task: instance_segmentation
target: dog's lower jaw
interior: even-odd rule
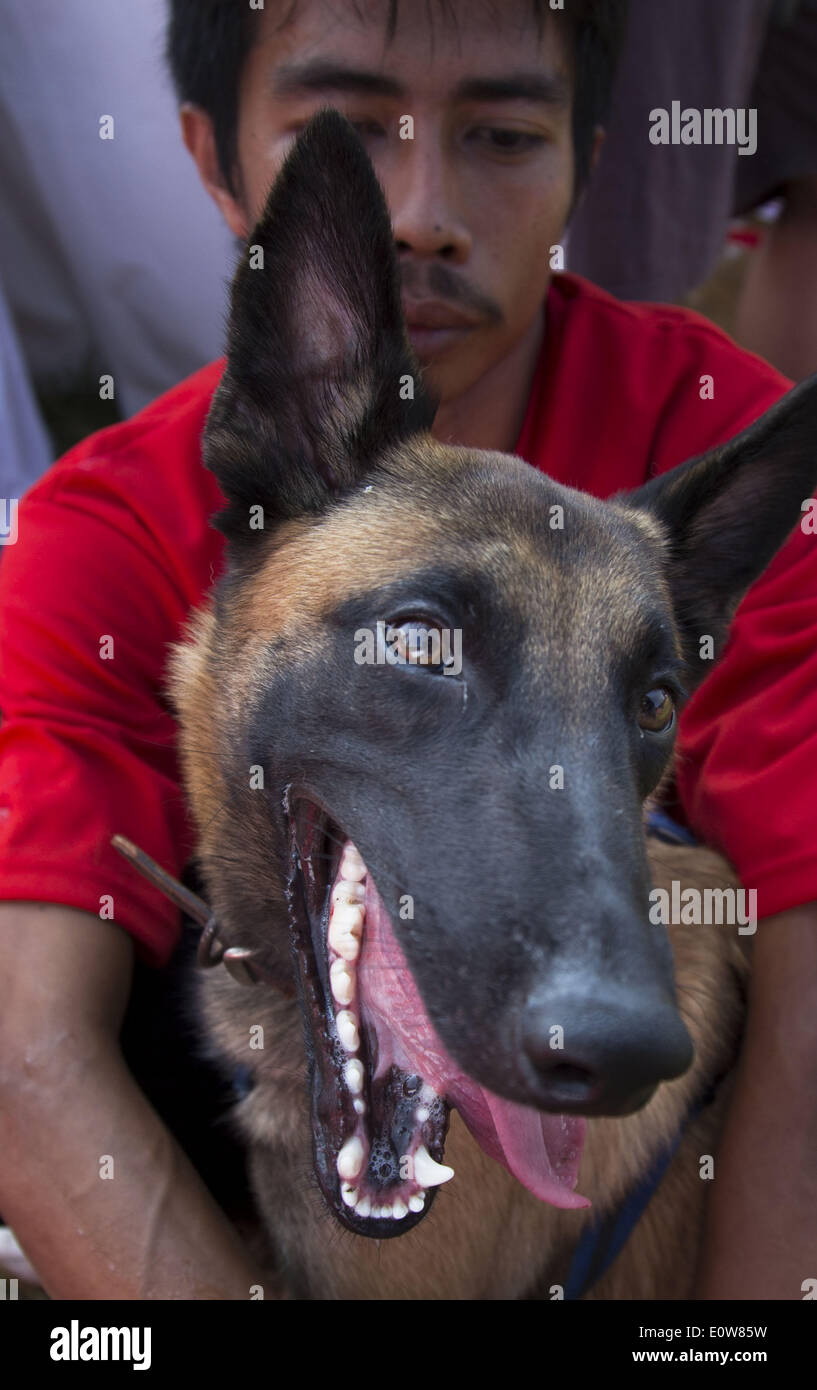
[[[305,1087],[306,1059],[299,1008],[264,989],[246,990],[218,970],[201,976],[201,1004],[211,1033],[235,1065],[252,1066],[255,1088],[235,1109],[235,1119],[248,1145],[252,1184],[276,1273],[289,1297],[324,1299],[553,1299],[561,1296],[572,1252],[587,1223],[614,1210],[638,1181],[667,1137],[678,1131],[705,1086],[729,1068],[738,1045],[742,1023],[741,982],[747,972],[741,944],[725,928],[671,927],[681,1012],[695,1040],[696,1058],[688,1074],[660,1088],[651,1102],[635,1116],[589,1120],[579,1180],[594,1206],[589,1211],[561,1211],[536,1200],[504,1169],[481,1151],[456,1113],[452,1113],[445,1158],[458,1173],[424,1222],[399,1240],[380,1243],[339,1231],[323,1200],[313,1172],[310,1110]],[[731,1082],[720,1085],[716,1098],[688,1127],[676,1156],[620,1257],[589,1296],[593,1298],[681,1298],[690,1297],[708,1184],[701,1176],[701,1157],[714,1152]],[[725,884],[733,878],[724,862],[710,852],[653,845],[650,858],[655,882],[703,882]],[[262,1024],[264,1050],[249,1051],[250,1027]]]
[[[274,1267],[290,1298],[324,1300],[556,1300],[562,1298],[572,1253],[588,1222],[611,1206],[600,1193],[593,1211],[564,1212],[541,1203],[479,1149],[457,1114],[452,1112],[446,1154],[457,1170],[457,1180],[420,1225],[397,1241],[379,1243],[338,1230],[310,1176],[310,1132],[306,1122],[301,1131],[300,1163],[280,1147],[254,1146],[251,1154],[253,1183],[266,1229],[273,1233]],[[699,1155],[714,1152],[727,1091],[691,1128],[660,1188],[615,1264],[588,1296],[595,1299],[683,1299],[691,1296],[707,1186],[699,1177]],[[599,1161],[610,1137],[598,1129],[605,1121],[590,1121],[587,1140]]]
[[[380,904],[360,854],[316,804],[301,797],[289,818],[292,850],[288,900],[293,949],[308,1052],[315,1172],[329,1210],[349,1231],[379,1240],[403,1234],[428,1214],[436,1186],[454,1176],[441,1162],[449,1112],[446,1101],[410,1066],[390,1055],[391,1034],[386,1020],[376,1021],[365,1009],[359,969],[366,917],[376,913]]]

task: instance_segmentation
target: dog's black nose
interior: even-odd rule
[[[533,996],[528,1002],[522,1032],[522,1044],[534,1074],[533,1082],[539,1107],[560,1112],[594,1115],[631,1113],[645,1103],[659,1082],[681,1075],[693,1061],[692,1041],[675,1007],[665,997],[648,998],[609,993]]]

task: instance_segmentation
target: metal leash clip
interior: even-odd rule
[[[163,869],[148,855],[125,836],[117,833],[111,837],[111,844],[150,882],[203,928],[197,947],[197,961],[200,966],[209,969],[221,963],[236,982],[246,986],[255,984],[264,979],[285,995],[295,995],[294,984],[288,979],[264,970],[259,964],[252,949],[238,946],[226,947],[218,938],[219,924],[206,902]]]

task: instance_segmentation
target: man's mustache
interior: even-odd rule
[[[504,315],[500,305],[447,266],[438,262],[425,267],[409,261],[400,265],[401,289],[403,296],[416,301],[439,300],[461,307],[474,316],[494,324],[503,322]]]

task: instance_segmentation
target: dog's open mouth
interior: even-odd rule
[[[574,1190],[584,1137],[583,1118],[546,1114],[499,1098],[466,1076],[447,1052],[428,1017],[374,880],[356,847],[315,803],[302,799],[289,812],[291,857],[289,900],[296,964],[306,1024],[310,1069],[315,1168],[324,1197],[340,1221],[355,1233],[380,1238],[403,1234],[426,1215],[438,1188],[455,1176],[443,1161],[450,1106],[456,1107],[477,1142],[540,1199],[563,1209],[590,1205]]]

